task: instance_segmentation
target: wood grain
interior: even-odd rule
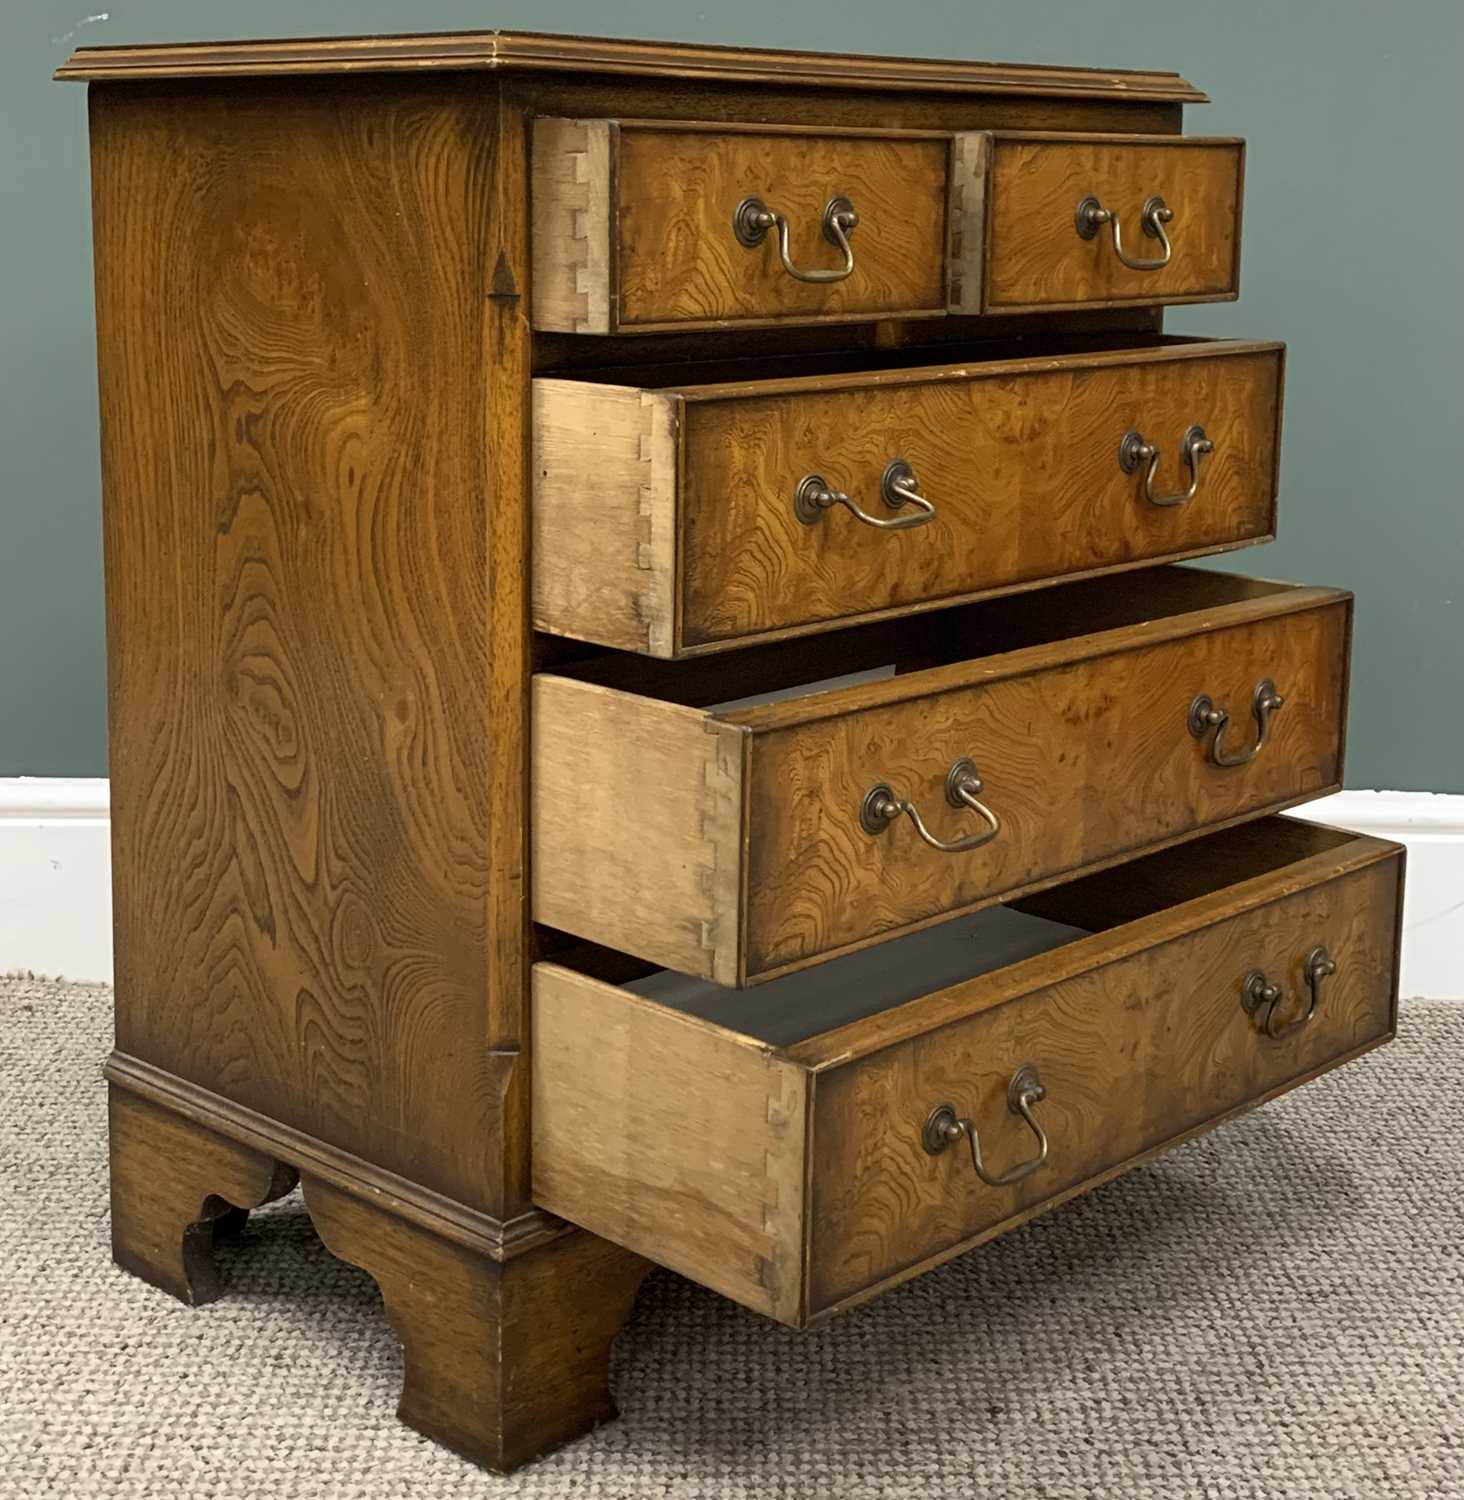
[[[541,673],[534,678],[532,829],[534,919],[673,968],[735,984],[739,967],[746,734],[699,712]]]
[[[826,1310],[936,1253],[977,1238],[1122,1160],[1393,1033],[1398,865],[1396,858],[1050,988],[1028,999],[948,1027],[816,1079],[812,1180],[811,1307]],[[979,1182],[961,1150],[930,1157],[921,1145],[919,1130],[932,1107],[948,1101],[978,1129],[992,1171],[1002,1172],[1031,1153],[1031,1135],[1006,1106],[1007,1080],[1027,1060],[1036,1063],[1048,1093],[1036,1111],[1052,1141],[1050,1163],[1017,1186],[994,1190]],[[1308,952],[1322,942],[1338,964],[1311,1025],[1279,1042],[1265,1037],[1239,1003],[1243,977],[1257,966],[1287,990],[1292,1005],[1307,992],[1302,970]]]
[[[366,1200],[438,1238],[449,1240],[480,1256],[504,1262],[565,1232],[562,1222],[532,1207],[506,1220],[466,1206],[379,1166],[249,1109],[213,1091],[188,1082],[139,1059],[114,1051],[105,1062],[102,1072],[108,1083],[164,1111],[169,1119],[227,1141],[248,1152],[287,1164],[291,1169]]]
[[[569,1234],[505,1264],[483,1259],[332,1185],[307,1176],[303,1180],[306,1205],[322,1240],[335,1255],[367,1270],[381,1289],[388,1319],[403,1345],[405,1382],[397,1416],[416,1430],[491,1470],[508,1471],[614,1417],[608,1378],[610,1349],[650,1265],[620,1248],[582,1233]]]
[[[675,395],[579,382],[535,379],[532,394],[534,462],[532,496],[533,616],[535,627],[661,657],[675,655],[681,404]]]
[[[535,1139],[554,1166],[536,1185],[556,1210],[782,1321],[801,1326],[1007,1228],[1154,1151],[1390,1037],[1395,1019],[1401,851],[1394,845],[1337,834],[1267,845],[1231,829],[1174,856],[1199,867],[1212,859],[1227,876],[1200,893],[1085,938],[784,1050],[768,1046],[555,965],[535,968]],[[1004,1169],[1029,1153],[1031,1135],[1005,1108],[1006,1081],[1022,1062],[1036,1063],[1049,1093],[1037,1110],[1053,1140],[1050,1163],[1018,1186],[991,1190],[977,1183],[961,1151],[927,1156],[919,1132],[932,1107],[949,1101],[975,1122],[994,1169]],[[1306,954],[1321,941],[1339,964],[1311,1024],[1280,1042],[1265,1037],[1239,1004],[1243,977],[1256,966],[1295,994]],[[795,1183],[805,1188],[801,1214],[788,1201]]]
[[[535,143],[549,154],[535,172],[536,215],[547,237],[535,236],[536,326],[551,330],[591,332],[714,327],[735,323],[944,313],[948,139],[942,136],[725,125],[671,125],[625,121],[538,123]],[[743,247],[732,232],[733,212],[744,198],[755,196],[790,219],[794,264],[813,269],[836,269],[841,253],[821,237],[824,206],[837,194],[849,197],[861,217],[853,236],[857,267],[845,281],[816,285],[792,278],[780,266],[774,233],[758,248]],[[574,133],[589,129],[610,145],[604,158]],[[599,248],[600,204],[610,204],[609,246]]]
[[[689,646],[734,643],[780,631],[984,595],[1062,577],[1243,545],[1273,536],[1281,386],[1280,346],[1241,345],[1023,361],[803,385],[796,391],[718,401],[713,390],[686,391],[683,640]],[[816,471],[875,515],[892,517],[880,496],[881,476],[895,457],[909,462],[938,517],[911,532],[880,532],[835,507],[811,527],[798,521],[791,499],[803,475]],[[1193,503],[1164,509],[1145,502],[1140,475],[1125,474],[1116,459],[1124,432],[1137,428],[1165,453],[1159,480],[1167,490],[1181,485],[1180,437],[1192,422],[1201,422],[1216,445]]]
[[[306,92],[283,84],[99,87],[91,97],[108,620],[118,1043],[122,1050],[465,1203],[507,1217],[526,1203],[527,1154],[500,1125],[523,1005],[527,621],[523,580],[527,414],[522,404],[490,414],[490,380],[526,379],[527,323],[515,300],[524,267],[502,210],[514,153],[499,163],[494,86],[423,78],[409,91],[346,80]]]
[[[1052,96],[853,88],[833,92],[811,89],[795,77],[751,83],[729,78],[709,87],[693,78],[646,75],[518,71],[503,75],[504,92],[530,117],[581,119],[694,121],[882,131],[892,129],[948,132],[995,130],[1031,132],[1051,130],[1109,134],[1180,134],[1183,124],[1182,103],[1112,95]]]
[[[285,73],[404,72],[418,78],[428,69],[501,69],[645,79],[659,84],[795,82],[800,89],[908,91],[926,90],[957,94],[1014,94],[1024,98],[1103,98],[1139,104],[1157,101],[1176,104],[1206,102],[1207,96],[1176,73],[1162,70],[1074,68],[1061,66],[924,59],[489,30],[440,33],[79,48],[56,72],[57,79],[177,77]]]
[[[570,333],[608,333],[617,320],[611,309],[612,140],[617,127],[610,121],[543,118],[534,120],[531,135],[532,164],[533,322],[535,328]]]
[[[1033,613],[1058,611],[1045,642],[963,659],[960,623],[942,620],[944,659],[893,656],[901,671],[864,683],[705,712],[614,688],[547,673],[535,677],[535,916],[541,922],[669,967],[724,983],[749,984],[1235,821],[1324,794],[1340,784],[1351,598],[1335,591],[1250,587],[1250,581],[1180,570],[1144,575],[1152,593],[1127,600],[1128,617],[1150,605],[1157,616],[1135,624],[1106,622],[1118,585],[1031,603]],[[956,856],[927,848],[904,817],[876,836],[861,829],[858,812],[869,788],[883,782],[918,806],[939,837],[954,840],[980,824],[944,802],[947,771],[960,757],[973,757],[1003,830],[995,840]],[[1233,713],[1236,744],[1255,732],[1250,706],[1256,683],[1271,677],[1286,699],[1262,752],[1247,766],[1218,768],[1186,727],[1190,703],[1202,691]],[[773,688],[766,654],[753,659],[749,676]],[[719,672],[723,693],[736,694],[736,679]],[[748,734],[741,761],[733,739],[707,739]],[[720,899],[707,902],[712,869]],[[841,669],[865,665],[856,653]]]
[[[986,131],[964,131],[954,134],[951,147],[948,228],[947,309],[954,314],[971,315],[982,313],[985,278],[987,192],[992,136]]]
[[[918,693],[919,673],[903,679],[913,690],[906,701],[753,738],[749,789],[748,974],[761,975],[895,931],[929,917],[973,907],[1011,891],[1223,821],[1321,793],[1339,784],[1347,610],[1339,604],[1277,622],[1260,622],[931,696]],[[1002,821],[1001,835],[976,850],[954,856],[926,848],[905,818],[877,837],[864,833],[857,819],[863,796],[878,781],[916,803],[938,836],[950,840],[982,826],[976,816],[947,807],[943,790],[949,766],[964,755],[973,758],[985,782],[984,801]],[[1236,735],[1255,737],[1249,706],[1255,684],[1270,676],[1287,699],[1263,752],[1244,768],[1216,768],[1185,726],[1189,704],[1202,691],[1232,710]]]
[[[488,219],[481,242],[468,238],[472,253],[481,254],[468,299],[444,306],[445,315],[476,322],[478,274],[488,272],[477,355],[471,342],[462,352],[463,373],[475,400],[461,437],[483,442],[482,492],[441,501],[452,513],[462,508],[482,531],[485,554],[482,620],[457,626],[475,633],[474,667],[485,675],[482,705],[461,698],[469,720],[468,739],[486,760],[485,994],[468,998],[459,1023],[469,1027],[472,1046],[486,1045],[489,1076],[502,1090],[485,1104],[486,1127],[480,1136],[491,1190],[485,1210],[507,1226],[529,1209],[530,1150],[527,1114],[531,1059],[527,1056],[529,960],[531,933],[527,878],[531,648],[528,563],[532,445],[529,400],[532,339],[525,287],[530,277],[528,122],[501,87],[491,92],[492,127],[481,142],[476,113],[467,140],[468,158],[476,172],[479,150],[487,151]],[[446,1149],[456,1158],[463,1157],[460,1119]],[[486,1016],[486,1037],[478,1041],[478,1015]],[[472,193],[466,212],[482,209]],[[484,90],[473,89],[475,107]],[[430,780],[418,771],[418,786]]]
[[[1013,134],[994,137],[987,217],[988,244],[984,304],[990,313],[1128,302],[1196,302],[1234,299],[1238,292],[1243,142],[1189,138],[1154,138],[1144,141]],[[1120,217],[1127,253],[1148,258],[1159,254],[1159,242],[1141,233],[1138,214],[1151,195],[1161,195],[1175,217],[1165,228],[1173,245],[1172,260],[1154,272],[1128,269],[1115,256],[1108,226],[1088,241],[1075,232],[1077,203],[1090,194]]]
[[[535,624],[581,639],[669,658],[1035,586],[1060,578],[1229,549],[1274,536],[1283,347],[1224,342],[903,369],[643,391],[628,387],[539,378],[535,382]],[[880,532],[836,507],[811,526],[799,521],[791,500],[802,477],[816,471],[878,516],[887,512],[878,492],[884,468],[896,456],[910,461],[938,518],[910,532]],[[1188,482],[1178,455],[1180,435],[1199,421],[1216,445],[1193,503],[1164,509],[1144,500],[1141,475],[1126,474],[1116,460],[1121,437],[1133,427],[1165,451],[1160,488]]]
[[[807,1075],[758,1042],[644,1000],[561,966],[540,963],[534,967],[534,1139],[536,1200],[541,1206],[670,1266],[733,1299],[784,1322],[797,1322],[801,1298]]]

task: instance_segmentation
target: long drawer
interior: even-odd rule
[[[619,654],[534,678],[532,750],[533,913],[537,921],[676,970],[742,986],[1237,820],[1333,791],[1340,784],[1351,595],[1181,567],[1068,585],[1011,599],[693,662],[667,663]],[[863,674],[833,687],[820,681],[842,672]]]
[[[542,331],[609,334],[1219,300],[1237,295],[1243,150],[1240,140],[1159,136],[910,131],[752,124],[543,117],[534,122],[532,152],[532,325]]]
[[[1146,347],[966,360],[962,363],[649,388],[549,378],[534,381],[533,600],[535,626],[543,630],[655,656],[679,657],[1037,586],[1066,578],[1203,555],[1270,539],[1274,535],[1284,350],[1275,343],[1158,340]]]
[[[787,1324],[804,1325],[898,1282],[1393,1036],[1403,851],[1380,841],[1277,817],[1231,829],[1042,897],[1017,914],[1000,907],[749,994],[653,975],[621,986],[564,964],[539,963],[533,973],[533,1181],[538,1204]],[[799,989],[820,976],[829,980],[812,996]],[[991,922],[1020,918],[1016,933]]]

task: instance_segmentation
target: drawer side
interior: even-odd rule
[[[786,1324],[802,1322],[805,1143],[808,1075],[762,1044],[637,998],[615,987],[554,965],[540,963],[533,971],[533,1193],[536,1204]]]
[[[532,383],[533,440],[532,555],[534,627],[621,649],[667,658],[675,653],[677,485],[681,402],[673,396],[631,388],[540,378]]]
[[[731,985],[737,983],[743,860],[743,793],[746,732],[691,709],[540,673],[533,680],[531,821],[533,917],[537,921],[679,971]]]
[[[571,333],[605,334],[614,328],[612,273],[612,158],[615,129],[611,121],[540,118],[533,121],[531,183],[532,273],[532,316],[535,329]]]

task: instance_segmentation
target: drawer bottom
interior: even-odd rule
[[[1282,817],[1227,830],[1098,875],[741,992],[660,972],[602,953],[534,968],[534,1186],[540,1205],[782,1321],[800,1327],[897,1283],[1391,1037],[1394,1025],[1403,852],[1395,845]]]

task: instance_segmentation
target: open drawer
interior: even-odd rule
[[[537,1204],[785,1323],[802,1326],[922,1271],[1198,1132],[1391,1038],[1395,1023],[1403,853],[1396,845],[1285,818],[1270,818],[1226,830],[1023,902],[1021,911],[992,909],[746,994],[661,973],[614,983],[560,963],[533,969],[533,1185]]]
[[[534,678],[532,745],[533,916],[539,922],[685,973],[740,987],[1235,821],[1333,791],[1340,784],[1351,595],[1173,566],[1058,587],[1041,593],[685,663],[612,655]],[[837,673],[862,676],[829,686]]]
[[[933,350],[810,359],[769,379],[762,366],[641,368],[619,383],[536,377],[533,383],[533,613],[539,629],[650,655],[676,658],[1034,587],[1060,580],[1218,552],[1274,537],[1284,352],[1281,344],[1114,335],[1110,340],[1022,341],[975,346],[932,366]]]

